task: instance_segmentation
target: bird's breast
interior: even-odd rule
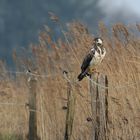
[[[104,57],[105,56],[95,51],[95,53],[90,63],[90,66],[95,66],[99,64],[100,64]]]
[[[100,57],[93,57],[90,63],[91,66],[99,64],[102,60]]]

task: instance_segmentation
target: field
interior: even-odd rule
[[[65,124],[66,116],[66,110],[64,108],[67,104],[67,82],[63,76],[63,69],[74,75],[75,81],[80,71],[80,64],[82,63],[83,57],[90,49],[93,37],[88,31],[87,27],[80,23],[76,22],[70,23],[65,32],[62,25],[57,20],[59,19],[52,18],[56,23],[61,32],[60,38],[54,40],[55,32],[47,26],[44,27],[44,31],[41,32],[39,36],[39,44],[35,45],[31,44],[28,49],[22,50],[22,55],[15,51],[13,53],[13,58],[16,65],[16,69],[17,73],[8,70],[2,60],[0,63],[1,68],[0,81],[0,137],[1,140],[27,140],[28,131],[29,111],[27,106],[29,93],[28,82],[28,76],[25,70],[30,69],[37,79],[37,126],[38,136],[42,140],[60,140],[64,139]],[[109,84],[108,87],[108,111],[107,134],[109,140],[140,140],[140,62],[140,40],[139,36],[140,29],[140,25],[126,26],[120,23],[113,25],[109,32],[103,23],[99,23],[99,33],[104,40],[104,45],[107,50],[107,54],[102,64],[98,67],[98,71],[103,74],[107,75]],[[92,118],[91,109],[91,102],[89,90],[89,80],[86,78],[80,82],[78,87],[75,87],[74,92],[76,95],[76,102],[72,140],[87,140],[91,139],[92,127],[92,122],[87,121],[88,117]]]

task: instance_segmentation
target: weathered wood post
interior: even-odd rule
[[[75,110],[75,106],[76,96],[74,92],[74,88],[73,90],[74,86],[73,77],[69,77],[69,79],[67,81],[67,99],[68,97],[67,107],[66,122],[65,131],[64,140],[71,140],[73,125],[74,116]],[[66,75],[67,77],[68,79],[68,75]]]
[[[28,82],[29,88],[29,140],[37,140],[37,120],[36,105],[36,98],[37,92],[36,94],[37,90],[36,92],[37,86],[37,80],[32,74],[31,76],[29,72]]]
[[[92,114],[93,120],[92,138],[92,140],[106,140],[107,138],[106,134],[107,126],[107,116],[108,106],[107,102],[108,90],[108,85],[107,76],[100,74],[94,74],[91,76],[90,85],[91,101]]]

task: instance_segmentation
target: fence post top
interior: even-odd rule
[[[37,81],[36,72],[32,73],[31,70],[27,70],[26,74],[28,78],[27,82],[28,80],[28,82],[33,81]]]
[[[75,80],[75,76],[74,72],[69,72],[65,70],[63,70],[63,76],[66,81],[74,85],[76,81]]]

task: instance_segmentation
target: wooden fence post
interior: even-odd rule
[[[37,80],[34,76],[30,75],[29,76],[28,80],[29,88],[29,140],[37,140],[37,120],[36,105],[36,96],[37,92],[36,94],[37,84]]]
[[[68,81],[67,84],[67,95],[68,99],[67,106],[66,123],[65,130],[64,140],[71,140],[73,125],[74,116],[75,110],[75,106],[76,96],[74,92],[73,93],[73,89],[74,85],[72,85],[73,79],[71,80],[71,77],[70,79],[71,81]]]
[[[107,113],[108,109],[107,99],[108,91],[107,87],[108,85],[107,76],[98,74],[94,74],[91,76],[90,85],[91,101],[92,114],[93,120],[92,138],[92,140],[106,140],[107,138],[106,132],[107,128]]]

